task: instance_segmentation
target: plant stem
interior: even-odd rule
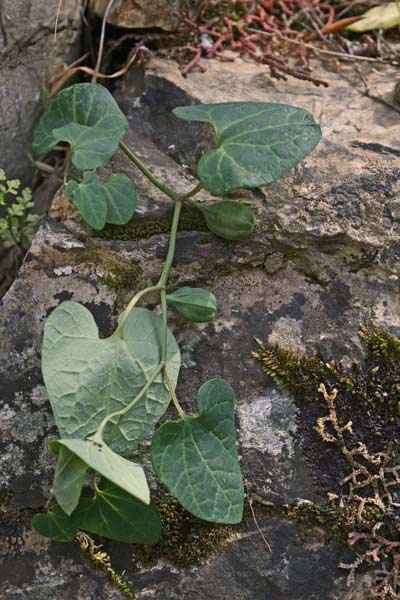
[[[174,405],[178,413],[181,418],[185,418],[186,416],[178,400],[172,383],[167,370],[165,366],[164,368],[164,377],[170,394]]]
[[[164,184],[150,172],[147,168],[134,153],[132,150],[121,141],[119,145],[121,149],[139,169],[153,184],[170,198],[175,201],[179,199],[179,194]]]
[[[148,287],[141,290],[135,294],[128,304],[124,312],[121,320],[118,326],[116,333],[119,332],[122,336],[123,329],[127,319],[130,313],[139,300],[145,295],[154,291],[158,291],[160,289],[158,283],[157,285]]]
[[[191,190],[187,193],[183,195],[181,199],[184,200],[188,199],[192,197],[198,193],[202,188],[203,190],[203,185],[201,182],[197,182],[199,183]]]
[[[179,219],[182,207],[182,201],[184,200],[180,199],[176,201],[171,228],[169,244],[167,256],[165,262],[159,281],[157,285],[161,288],[165,288],[169,275],[172,264],[175,251],[176,238]]]
[[[176,239],[179,220],[183,200],[177,200],[175,204],[174,212],[167,255],[161,275],[157,284],[139,291],[130,301],[117,328],[117,332],[122,336],[125,323],[131,311],[142,296],[152,291],[160,291],[162,310],[162,327],[161,358],[159,364],[138,395],[123,409],[108,415],[102,421],[93,437],[98,443],[102,443],[104,430],[108,422],[117,417],[121,418],[135,406],[145,394],[147,390],[154,381],[160,372],[164,370],[164,375],[170,395],[181,417],[184,417],[184,413],[176,397],[173,386],[168,374],[165,370],[165,366],[167,353],[168,333],[167,324],[167,307],[165,287],[167,282],[172,264],[175,251]]]

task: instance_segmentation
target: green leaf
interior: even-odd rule
[[[83,181],[79,184],[72,180],[68,182],[66,190],[68,198],[75,204],[86,223],[94,229],[99,230],[103,229],[106,223],[107,211],[107,203],[102,190],[102,184],[99,178],[95,173],[85,171]]]
[[[211,231],[223,239],[232,240],[240,240],[247,239],[253,232],[256,222],[255,216],[252,210],[248,207],[238,202],[228,201],[223,201],[212,205],[208,205],[197,203],[193,203],[204,215],[207,225]]]
[[[200,288],[183,287],[166,296],[168,305],[185,318],[194,322],[206,322],[214,319],[216,312],[216,299],[213,294]]]
[[[80,515],[67,516],[59,506],[55,506],[52,510],[44,514],[37,514],[32,517],[32,526],[38,533],[55,541],[64,542],[72,541],[79,529]]]
[[[400,2],[389,2],[380,6],[376,6],[365,12],[360,20],[352,24],[345,29],[357,33],[361,33],[372,30],[387,29],[394,27],[400,24]]]
[[[52,491],[57,501],[63,510],[67,515],[71,515],[78,504],[81,493],[83,482],[87,469],[87,464],[65,447],[61,445],[57,448],[58,459],[52,489]]]
[[[100,481],[100,485],[92,499],[81,498],[77,507],[71,516],[66,515],[58,505],[45,514],[35,515],[32,520],[32,525],[40,534],[53,540],[62,542],[71,541],[79,530],[84,530],[117,541],[129,543],[152,544],[157,543],[161,534],[161,521],[159,513],[153,503],[147,506],[129,494],[105,479]]]
[[[96,493],[96,497],[87,503],[82,503],[80,510],[80,528],[88,531],[120,542],[146,544],[156,544],[161,534],[161,521],[159,513],[153,503],[147,506],[110,482],[105,481],[100,484],[100,489]]]
[[[107,205],[107,214],[106,219],[107,223],[119,225],[126,224],[131,218],[134,212],[136,205],[136,189],[129,177],[123,174],[113,174],[103,186],[103,192],[105,196]]]
[[[150,493],[145,474],[141,466],[126,459],[115,453],[105,444],[100,444],[90,438],[86,440],[80,439],[63,439],[52,442],[52,449],[56,449],[63,446],[82,460],[87,465],[122,489],[146,504],[150,503]]]
[[[114,224],[125,224],[130,220],[134,212],[136,205],[136,190],[134,185],[126,175],[122,174],[113,174],[106,183],[102,183],[99,177],[94,172],[85,172],[84,177],[82,182],[78,183],[72,180],[67,183],[67,194],[69,198],[77,207],[86,223],[96,230],[100,230],[104,228],[106,222]]]
[[[162,320],[148,309],[136,308],[130,313],[122,331],[118,330],[109,338],[99,339],[97,326],[90,312],[83,305],[68,301],[59,305],[46,320],[42,356],[42,371],[58,429],[62,438],[84,438],[95,432],[105,416],[126,407],[141,390],[159,365],[161,357]],[[112,436],[111,447],[120,454],[133,450],[164,413],[171,399],[161,373],[149,387],[144,397],[121,420],[117,427],[110,423],[105,429],[105,440]],[[180,365],[180,352],[174,337],[168,330],[167,345],[167,367],[172,383],[176,386]]]
[[[222,195],[239,188],[256,188],[276,180],[310,153],[320,140],[321,131],[310,113],[302,109],[282,104],[247,102],[231,102],[227,103],[178,107],[173,112],[179,118],[190,121],[200,121],[212,124],[216,135],[216,148],[203,155],[198,164],[198,174],[205,188],[215,195]]]
[[[42,117],[34,132],[32,148],[35,155],[43,155],[49,152],[55,144],[61,141],[69,142],[73,152],[72,162],[75,167],[82,170],[93,169],[103,165],[113,156],[117,149],[120,141],[127,131],[128,123],[112,96],[105,87],[97,84],[82,83],[71,86],[60,92],[52,102],[49,109]]]
[[[209,521],[224,523],[238,523],[242,520],[244,496],[243,483],[235,445],[234,402],[234,392],[224,380],[214,379],[204,384],[198,391],[198,404],[200,416],[193,418],[185,418],[175,422],[169,422],[161,426],[155,433],[152,443],[152,463],[158,477],[185,508],[197,517]]]

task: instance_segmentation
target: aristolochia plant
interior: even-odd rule
[[[68,163],[65,181],[68,196],[91,228],[100,229],[107,223],[122,224],[131,220],[136,204],[135,186],[126,175],[114,174],[104,183],[94,171],[109,160],[119,147],[154,185],[165,193],[175,204],[167,256],[159,280],[150,287],[137,291],[120,317],[115,331],[109,338],[100,339],[92,314],[81,304],[69,301],[59,305],[48,318],[45,325],[42,356],[43,376],[61,438],[50,445],[57,461],[48,512],[33,517],[33,525],[41,534],[59,541],[72,540],[79,529],[124,542],[155,543],[160,538],[161,522],[157,509],[151,502],[149,489],[143,468],[124,457],[137,448],[163,415],[172,399],[179,416],[178,420],[165,423],[152,435],[151,458],[155,474],[184,507],[198,518],[219,523],[238,523],[242,520],[244,492],[236,448],[234,417],[234,395],[230,386],[220,378],[207,381],[198,391],[198,416],[187,416],[181,407],[175,393],[180,367],[180,351],[167,323],[167,305],[193,323],[211,321],[216,315],[216,300],[213,294],[202,289],[184,287],[167,295],[166,288],[173,259],[179,218],[183,203],[189,202],[202,212],[211,231],[228,241],[249,238],[256,223],[250,207],[229,200],[208,205],[190,200],[203,187],[216,197],[240,188],[257,188],[275,180],[305,157],[318,143],[321,133],[311,115],[304,110],[284,105],[253,102],[187,106],[175,109],[174,114],[180,119],[211,123],[216,134],[216,147],[203,155],[198,164],[199,183],[183,196],[160,182],[122,141],[127,129],[127,120],[106,88],[93,84],[77,84],[60,92],[34,132],[34,154],[43,155],[60,141],[71,144],[70,161],[84,175],[71,174]],[[158,293],[161,305],[161,318],[149,309],[135,307],[149,292]],[[91,496],[81,496],[85,479],[93,486]]]

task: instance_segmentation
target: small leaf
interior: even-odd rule
[[[52,443],[52,448],[57,448],[57,446],[63,446],[82,460],[87,465],[119,487],[146,504],[150,503],[150,493],[145,474],[142,467],[138,464],[131,462],[112,451],[106,444],[99,444],[91,438],[86,440],[78,439],[64,439],[58,440]]]
[[[99,339],[97,326],[90,312],[83,306],[75,302],[68,301],[59,305],[46,320],[42,356],[42,371],[58,429],[62,438],[84,438],[94,433],[106,415],[122,409],[129,404],[142,389],[161,361],[162,320],[148,309],[135,308],[130,314],[122,330],[105,339]],[[131,452],[146,435],[164,413],[171,401],[161,373],[151,385],[142,399],[117,423],[110,423],[105,429],[105,439],[114,450],[120,453]],[[167,366],[173,386],[176,386],[180,365],[180,352],[174,337],[168,329],[167,348]]]
[[[203,155],[198,164],[198,174],[205,188],[215,195],[222,195],[239,188],[256,188],[276,180],[308,155],[321,139],[321,131],[310,113],[302,109],[282,104],[249,102],[231,102],[229,103],[197,105],[176,108],[173,112],[177,117],[185,120],[207,122],[214,126],[216,137],[216,148]]]
[[[67,516],[59,506],[55,506],[52,510],[44,514],[37,514],[32,517],[32,527],[43,536],[59,542],[67,542],[73,540],[80,526],[79,523],[80,516]]]
[[[78,504],[81,493],[83,482],[87,469],[87,465],[79,458],[65,447],[60,444],[57,448],[58,459],[52,489],[52,491],[58,503],[67,515],[71,515]]]
[[[400,2],[390,2],[380,6],[376,6],[365,12],[360,20],[352,24],[345,29],[357,33],[361,33],[372,30],[387,29],[394,27],[400,24]]]
[[[113,174],[103,186],[103,191],[105,195],[107,204],[107,214],[106,219],[107,223],[119,225],[126,224],[131,218],[134,212],[136,205],[136,189],[129,177],[123,174]]]
[[[256,223],[255,215],[250,208],[238,202],[228,201],[223,201],[212,205],[208,205],[197,203],[192,203],[201,211],[205,218],[207,225],[211,231],[223,239],[232,240],[240,240],[247,239],[252,233]]]
[[[80,528],[116,541],[143,544],[156,544],[161,534],[161,521],[159,513],[153,503],[147,506],[110,482],[103,481],[96,493],[96,497],[89,502],[82,504],[82,508],[77,508],[80,513]]]
[[[85,171],[83,181],[79,184],[72,180],[68,182],[66,190],[68,197],[77,207],[83,218],[87,224],[96,230],[100,230],[104,228],[106,222],[107,212],[107,203],[102,188],[102,184],[99,178],[95,173]]]
[[[51,104],[49,109],[42,117],[34,132],[32,148],[35,155],[43,155],[49,152],[60,141],[68,142],[71,146],[73,153],[72,162],[75,167],[82,170],[90,170],[103,165],[113,156],[117,149],[120,141],[127,131],[128,124],[126,119],[112,96],[105,87],[97,84],[80,83],[66,88],[57,95]]]
[[[185,318],[193,322],[206,322],[214,319],[216,312],[216,299],[213,294],[205,290],[198,288],[182,287],[171,294],[167,295],[167,303],[177,312]]]
[[[205,520],[223,523],[237,523],[241,521],[243,512],[244,494],[242,478],[235,445],[234,404],[234,392],[224,380],[216,379],[207,382],[198,391],[198,403],[200,416],[193,418],[185,418],[175,422],[169,422],[161,426],[155,433],[152,443],[152,462],[156,473],[160,479],[185,508],[197,517]]]
[[[72,180],[67,183],[67,194],[69,198],[77,207],[86,223],[94,229],[99,230],[103,229],[106,222],[114,224],[125,224],[130,220],[134,212],[136,205],[136,190],[134,185],[126,175],[122,174],[114,174],[103,184],[99,178],[94,172],[85,172],[83,180],[80,184]]]

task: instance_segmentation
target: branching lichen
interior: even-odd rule
[[[93,539],[87,534],[82,532],[78,532],[75,538],[82,550],[94,564],[109,576],[114,585],[124,593],[129,600],[136,600],[136,596],[131,590],[129,585],[124,578],[113,569],[110,556],[103,550],[101,545],[96,545]]]
[[[386,600],[400,597],[400,459],[399,455],[400,379],[400,340],[383,331],[373,322],[371,329],[361,326],[360,335],[366,345],[367,353],[364,364],[356,363],[348,370],[333,361],[327,362],[320,357],[297,356],[294,352],[259,342],[260,351],[253,355],[261,361],[267,373],[283,388],[293,396],[299,408],[299,428],[314,449],[306,455],[317,471],[317,477],[324,478],[336,489],[328,492],[328,504],[316,508],[316,514],[310,515],[310,506],[305,507],[306,517],[296,507],[289,516],[297,520],[307,519],[325,525],[337,539],[343,540],[343,534],[356,556],[352,564],[341,564],[343,568],[349,569],[348,584],[353,584],[356,569],[362,564],[373,566],[375,578],[370,597]],[[325,522],[326,508],[336,504],[337,527]],[[336,456],[330,451],[336,447]],[[321,447],[321,440],[324,444],[325,453]]]

